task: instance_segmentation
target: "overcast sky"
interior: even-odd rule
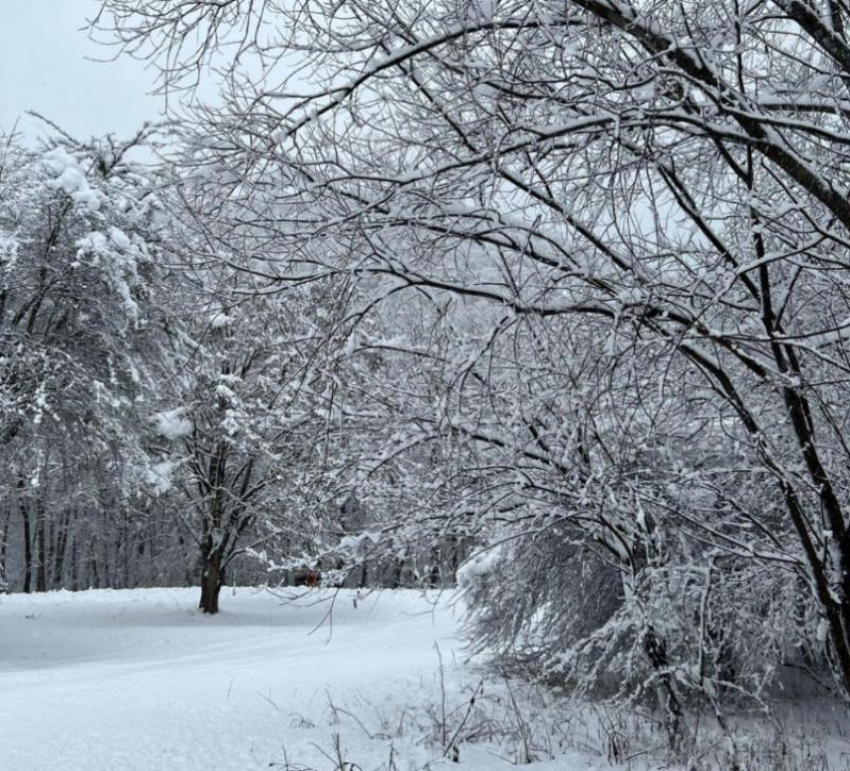
[[[112,132],[124,137],[133,134],[145,120],[155,120],[160,116],[160,99],[149,95],[155,81],[155,72],[126,57],[107,63],[91,61],[86,58],[107,58],[114,52],[92,43],[83,30],[86,18],[97,10],[98,0],[0,0],[0,129],[8,131],[19,117],[19,129],[31,137],[39,133],[39,128],[22,114],[27,110],[35,110],[50,118],[75,136],[82,138]]]

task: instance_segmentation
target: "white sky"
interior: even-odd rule
[[[18,129],[30,137],[44,133],[37,123],[23,114],[30,109],[42,113],[73,135],[83,139],[93,135],[114,133],[121,137],[133,135],[145,120],[157,120],[160,116],[161,99],[148,95],[155,83],[155,71],[125,56],[111,62],[89,61],[87,57],[104,59],[114,55],[114,50],[101,47],[89,40],[84,29],[86,17],[97,11],[98,0],[0,0],[0,130],[8,131],[20,117]]]

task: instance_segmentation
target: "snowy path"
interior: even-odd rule
[[[338,705],[376,711],[433,684],[437,664],[434,643],[438,644],[445,659],[458,652],[457,621],[449,608],[432,609],[420,593],[400,592],[373,595],[353,608],[353,593],[341,593],[336,602],[331,637],[327,625],[313,632],[328,610],[328,604],[287,604],[267,593],[244,589],[222,596],[223,614],[205,619],[195,609],[195,590],[107,591],[0,597],[0,771],[210,771],[249,771],[283,763],[286,757],[321,768],[333,767],[315,745],[330,749],[329,737],[339,729],[353,760],[359,751],[357,733],[338,727],[328,696]],[[413,745],[405,752],[423,763],[434,754]]]

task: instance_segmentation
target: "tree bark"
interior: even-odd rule
[[[33,562],[32,551],[31,528],[29,511],[25,503],[21,500],[20,505],[20,511],[23,522],[24,567],[24,579],[23,592],[29,594],[32,590]]]
[[[65,560],[67,548],[71,516],[71,510],[66,507],[61,518],[53,549],[52,560],[52,582],[53,586],[61,588],[65,587],[64,575],[65,571]]]
[[[36,538],[37,542],[38,560],[36,582],[36,591],[42,593],[47,591],[47,565],[48,561],[47,548],[46,517],[43,503],[39,499],[35,505],[36,516]]]
[[[665,643],[657,635],[652,627],[648,626],[643,635],[643,647],[646,655],[656,673],[658,680],[657,691],[660,708],[664,714],[664,721],[668,742],[668,749],[675,754],[679,754],[687,742],[687,728],[684,718],[684,711],[675,687],[673,677],[670,672],[670,666]]]
[[[3,591],[6,586],[6,560],[9,532],[11,517],[11,509],[7,508],[5,512],[5,519],[0,535],[0,591]]]
[[[87,587],[90,588],[99,589],[101,584],[100,573],[97,556],[92,545],[89,544],[88,549],[87,566],[86,570],[87,578]]]
[[[221,563],[221,555],[216,552],[202,556],[201,595],[199,607],[205,614],[215,614],[219,612],[219,594],[224,581],[224,569]]]

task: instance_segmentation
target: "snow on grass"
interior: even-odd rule
[[[664,736],[658,721],[634,711],[606,712],[604,707],[558,700],[542,688],[502,681],[466,660],[460,635],[461,615],[444,596],[411,591],[387,591],[363,596],[353,591],[296,590],[283,594],[251,589],[225,590],[221,615],[207,618],[196,610],[197,591],[186,588],[0,596],[0,771],[252,771],[265,768],[280,771],[499,771],[519,766],[537,771],[684,769],[689,765],[664,763]],[[791,706],[768,723],[746,715],[734,720],[739,767],[751,771],[850,770],[850,728],[839,704]],[[693,767],[702,771],[732,767],[722,734],[706,729]]]
[[[358,600],[355,592],[324,593],[304,589],[294,604],[265,591],[240,589],[222,596],[223,613],[206,618],[196,610],[197,592],[183,588],[6,596],[0,599],[0,770],[60,769],[64,771],[246,771],[275,768],[335,769],[334,744],[364,771],[379,769],[459,768],[443,755],[438,736],[443,723],[452,733],[461,723],[469,696],[460,685],[441,688],[438,649],[446,671],[463,670],[458,613],[432,596],[410,591],[374,593]],[[461,766],[476,771],[510,767],[512,749],[503,742],[461,747]],[[530,766],[564,771],[595,767],[585,756]],[[451,716],[441,719],[443,693]],[[334,595],[332,625],[326,619]]]

